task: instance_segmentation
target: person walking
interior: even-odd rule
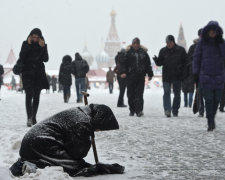
[[[11,83],[11,90],[16,90],[16,80],[14,76],[12,76],[12,79],[10,85]]]
[[[57,91],[57,79],[55,75],[53,75],[51,79],[52,85],[52,87],[53,93]]]
[[[63,92],[64,102],[67,103],[69,102],[69,97],[70,99],[71,92],[72,78],[71,76],[72,72],[72,60],[71,56],[67,55],[65,56],[64,56],[60,67],[59,76],[59,82],[63,87]]]
[[[215,122],[215,118],[220,100],[222,95],[223,90],[225,81],[225,70],[224,66],[225,62],[225,43],[223,37],[223,31],[218,22],[214,21],[210,21],[203,29],[201,34],[201,38],[197,45],[195,49],[194,58],[193,68],[193,72],[197,78],[199,78],[200,83],[205,101],[206,109],[206,115],[208,122],[208,131],[213,131],[216,127]]]
[[[115,66],[114,71],[117,75],[117,79],[119,86],[119,96],[117,104],[117,107],[127,107],[124,103],[124,96],[127,85],[127,78],[121,78],[120,75],[120,68],[121,64],[120,66],[122,60],[125,56],[126,51],[127,50],[123,49],[119,52],[118,53],[115,58],[116,68]]]
[[[82,58],[79,53],[76,53],[75,55],[75,59],[72,63],[72,73],[75,77],[75,83],[77,95],[77,103],[81,103],[82,101],[82,91],[86,91],[85,80],[86,74],[87,74],[89,70],[89,66],[86,60],[82,59]]]
[[[47,80],[48,80],[49,88],[49,89],[46,89],[46,94],[50,94],[50,86],[51,88],[52,83],[52,79],[50,75],[48,74],[46,74]]]
[[[106,80],[108,84],[109,89],[109,93],[112,94],[113,92],[115,77],[115,75],[110,66],[109,69],[109,70],[106,75]]]
[[[134,116],[135,112],[138,117],[140,117],[144,115],[143,111],[144,101],[143,97],[145,84],[145,77],[147,74],[150,81],[153,77],[153,73],[150,58],[147,52],[148,51],[145,47],[141,46],[139,38],[134,38],[131,45],[127,47],[125,56],[121,61],[121,68],[120,70],[121,78],[127,78],[127,91],[128,101],[130,112],[130,116]]]
[[[26,102],[27,122],[27,126],[30,127],[38,122],[36,120],[36,115],[38,110],[41,90],[44,89],[49,89],[49,84],[46,75],[44,62],[47,62],[49,59],[47,47],[47,45],[45,42],[44,38],[40,29],[36,28],[30,32],[30,33],[26,41],[23,42],[19,56],[19,59],[13,69],[13,72],[17,75],[18,75],[22,74],[22,78],[23,88],[25,90],[26,96]]]
[[[2,65],[0,63],[0,101],[1,99],[1,87],[3,84],[3,79],[4,69]]]
[[[174,118],[178,116],[181,100],[181,83],[183,79],[183,73],[186,60],[186,52],[184,48],[176,44],[174,36],[170,35],[169,34],[166,38],[166,47],[164,47],[160,50],[159,55],[158,57],[154,56],[153,60],[154,60],[157,66],[162,66],[163,71],[162,75],[163,81],[163,87],[164,91],[163,102],[165,114],[167,117],[171,117],[171,111],[172,111]],[[174,97],[172,105],[171,104],[171,87],[173,86]]]

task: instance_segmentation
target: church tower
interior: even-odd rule
[[[177,44],[185,48],[185,50],[187,50],[187,46],[184,34],[184,32],[182,24],[181,23],[179,30],[178,39],[177,40]]]
[[[107,38],[105,44],[105,49],[104,47],[105,52],[109,55],[109,59],[110,58],[108,63],[108,67],[113,67],[115,63],[115,57],[118,52],[121,48],[121,44],[117,31],[115,23],[116,13],[114,10],[112,10],[110,15],[111,17],[111,24]]]

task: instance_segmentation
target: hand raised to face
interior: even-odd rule
[[[46,46],[45,45],[45,41],[42,39],[39,40],[39,45],[42,47]]]

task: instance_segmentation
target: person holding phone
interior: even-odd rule
[[[17,62],[17,67],[19,63],[19,71],[21,72],[17,72],[16,73],[14,69],[14,73],[18,74],[22,74],[22,79],[23,87],[25,91],[26,95],[26,102],[27,122],[27,126],[30,127],[35,124],[36,124],[36,116],[38,109],[41,89],[49,89],[49,84],[46,75],[44,62],[47,62],[49,58],[48,54],[47,45],[45,42],[44,38],[43,38],[41,30],[37,28],[36,28],[31,31],[26,41],[23,42],[19,56],[19,60]]]

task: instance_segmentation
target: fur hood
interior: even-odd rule
[[[199,41],[198,37],[197,39],[194,39],[193,42],[195,44],[197,44]]]
[[[146,53],[148,50],[145,46],[141,45],[140,44],[140,48],[143,49]],[[126,51],[127,53],[132,47],[132,45],[128,45],[130,46],[127,46]]]

